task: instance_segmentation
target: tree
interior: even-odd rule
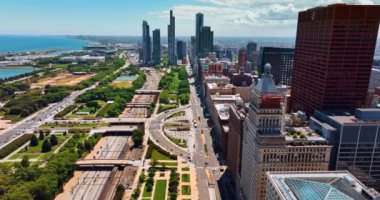
[[[49,141],[48,140],[44,140],[43,144],[42,145],[42,152],[45,153],[51,151],[52,147]]]
[[[58,144],[58,140],[56,136],[57,135],[52,135],[50,138],[50,142],[51,146],[54,146]]]
[[[29,161],[29,157],[27,155],[23,156],[23,157],[21,161],[21,166],[23,166],[25,168],[29,167],[30,163]]]
[[[33,135],[30,141],[30,146],[37,146],[39,142],[39,141],[36,135]]]
[[[45,131],[45,135],[48,136],[50,135],[51,131],[52,130],[48,129],[46,130]]]
[[[114,200],[119,200],[123,199],[125,189],[127,189],[121,184],[119,184],[116,189],[115,196],[114,195]]]
[[[45,136],[43,130],[40,130],[39,133],[39,140],[44,140]]]
[[[140,129],[137,129],[133,130],[132,135],[132,140],[134,141],[134,145],[138,147],[139,146],[142,144],[144,137],[144,132],[143,130],[139,128]]]
[[[63,133],[63,136],[66,136],[67,134],[67,132],[65,130]]]
[[[151,162],[151,164],[154,168],[158,163],[158,161],[156,159],[152,159]]]
[[[92,147],[91,143],[87,140],[85,140],[84,145],[85,150],[89,151],[93,148]]]

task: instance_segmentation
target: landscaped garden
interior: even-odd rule
[[[159,97],[160,101],[160,106],[158,112],[164,112],[164,111],[178,107],[179,104],[187,104],[189,100],[190,88],[186,69],[182,66],[176,67],[172,66],[170,70],[170,73],[166,73],[161,79],[158,87],[162,90]]]
[[[154,193],[154,198],[152,199],[157,200],[166,200],[165,197],[166,197],[167,181],[165,180],[157,180],[156,183],[156,185]]]

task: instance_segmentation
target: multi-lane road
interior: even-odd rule
[[[69,105],[74,103],[75,99],[80,95],[91,89],[95,88],[98,84],[97,83],[83,90],[73,92],[67,97],[60,102],[52,104],[40,111],[34,114],[11,126],[0,135],[0,148],[1,148],[8,143],[14,139],[27,132],[31,132],[37,127],[42,124],[47,120],[52,119],[55,114]]]

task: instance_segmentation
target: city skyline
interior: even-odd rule
[[[259,0],[251,1],[235,0],[231,1],[221,0],[183,0],[179,1],[169,0],[158,4],[148,0],[136,3],[117,0],[103,2],[98,0],[92,1],[73,1],[75,0],[49,2],[44,0],[18,0],[16,9],[14,1],[6,0],[0,3],[0,17],[7,20],[0,21],[0,27],[7,27],[1,30],[0,34],[33,35],[79,35],[136,36],[140,35],[140,22],[144,20],[149,21],[153,29],[162,29],[161,35],[167,35],[167,14],[171,9],[175,13],[178,23],[176,35],[181,36],[188,36],[195,35],[194,26],[196,13],[203,12],[206,19],[204,23],[214,28],[215,37],[236,36],[241,36],[245,37],[252,36],[260,37],[264,36],[273,37],[295,37],[297,17],[298,12],[305,9],[335,3],[376,4],[380,4],[380,0],[357,0],[353,1],[331,0],[324,0],[309,2],[295,2],[288,0],[270,2]],[[13,14],[17,12],[17,17]]]

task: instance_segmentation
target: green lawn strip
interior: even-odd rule
[[[182,174],[181,177],[182,182],[190,182],[190,175],[188,174]]]
[[[62,127],[79,128],[88,128],[104,126],[108,126],[108,123],[96,123],[80,124],[68,123],[64,124],[48,123],[50,124],[45,124],[39,127],[42,128],[47,128],[58,127]]]
[[[191,195],[191,187],[187,185],[183,186],[181,188],[181,194],[184,195]]]
[[[166,111],[172,109],[176,108],[179,106],[176,104],[160,104],[158,111],[158,113]]]
[[[165,200],[166,194],[167,184],[167,180],[157,180],[155,184],[154,198],[152,199],[157,200]]]
[[[181,171],[190,171],[189,167],[185,167],[181,169],[183,170]]]
[[[158,150],[154,149],[152,150],[151,159],[160,160],[174,160],[169,157],[159,152]]]
[[[152,195],[152,191],[150,192],[147,191],[147,187],[145,185],[144,188],[143,192],[142,197],[151,197]]]
[[[177,162],[157,162],[157,165],[173,166],[177,166]]]
[[[168,119],[181,116],[185,115],[185,111],[179,111],[181,112],[177,112],[172,114],[167,117],[167,119]]]
[[[10,160],[19,159],[23,158],[23,156],[28,156],[30,160],[31,159],[37,158],[41,155],[43,154],[41,153],[19,153],[15,154],[9,158]]]

